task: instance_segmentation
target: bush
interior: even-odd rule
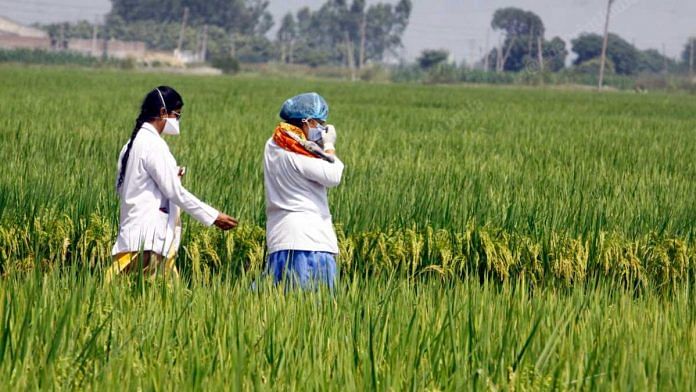
[[[240,65],[239,61],[235,58],[230,56],[223,56],[214,58],[211,62],[211,65],[215,68],[220,69],[223,73],[228,74],[234,74],[238,73],[240,69]]]
[[[598,75],[600,71],[601,66],[601,62],[600,58],[594,58],[584,62],[572,68],[575,73],[581,74],[594,75]],[[605,75],[610,75],[615,73],[615,68],[614,63],[607,57],[605,65]]]
[[[424,73],[420,67],[416,65],[410,65],[402,64],[392,69],[391,74],[391,81],[395,83],[409,83],[418,82],[423,81]]]
[[[501,73],[494,72],[474,69],[467,69],[462,72],[461,77],[461,81],[466,83],[495,84],[510,84],[514,83],[515,79],[513,74],[505,72]]]
[[[447,64],[441,63],[434,66],[428,70],[426,75],[425,82],[435,84],[446,84],[459,82],[461,79],[461,74],[460,70],[456,65],[452,64]]]
[[[389,70],[379,65],[371,65],[361,70],[360,71],[360,78],[362,81],[373,82],[388,82],[390,79],[390,75]]]
[[[135,67],[135,61],[131,59],[126,60],[108,59],[104,60],[100,58],[93,57],[74,52],[64,51],[57,52],[38,49],[16,49],[8,50],[0,49],[0,63],[7,62],[26,64],[51,65],[73,65],[89,67],[99,67],[103,66],[110,67],[117,67],[127,69],[131,69]]]

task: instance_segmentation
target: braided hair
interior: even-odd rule
[[[135,139],[139,131],[146,122],[159,117],[162,107],[169,113],[180,109],[183,105],[183,100],[179,93],[171,87],[165,86],[159,86],[148,93],[145,97],[141,106],[140,113],[137,118],[125,152],[121,160],[120,170],[117,185],[119,191],[123,183],[130,153]]]

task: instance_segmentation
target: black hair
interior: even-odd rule
[[[283,121],[298,128],[303,129],[303,121],[300,119],[288,119]]]
[[[127,148],[122,158],[119,176],[117,183],[117,189],[120,189],[125,177],[126,168],[133,143],[139,131],[142,127],[144,123],[160,116],[161,109],[164,108],[169,113],[181,109],[184,105],[182,97],[177,91],[170,87],[166,86],[159,86],[148,93],[145,97],[141,106],[140,113],[136,120],[135,125],[128,143]]]

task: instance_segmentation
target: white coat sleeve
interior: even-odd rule
[[[144,161],[145,168],[148,173],[153,179],[164,196],[177,205],[187,213],[206,226],[211,226],[217,218],[219,213],[216,209],[204,203],[184,188],[181,184],[175,159],[168,150],[160,151],[149,153]]]
[[[337,187],[341,182],[344,165],[337,156],[335,162],[331,163],[321,159],[309,157],[297,154],[290,154],[293,160],[293,164],[300,174],[309,180],[316,182],[328,188]]]

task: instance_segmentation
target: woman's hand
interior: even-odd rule
[[[337,138],[336,128],[332,125],[328,125],[326,131],[322,133],[322,140],[324,148],[324,151],[331,154],[335,153],[335,145]]]
[[[220,229],[224,231],[226,231],[234,228],[238,226],[238,222],[236,219],[229,216],[223,213],[220,213],[217,219],[215,220],[214,225]]]

